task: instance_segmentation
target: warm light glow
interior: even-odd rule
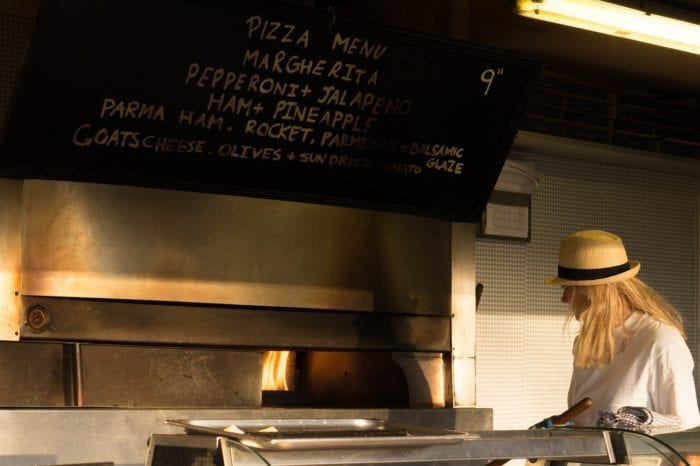
[[[290,357],[290,351],[269,351],[264,353],[263,360],[262,385],[262,390],[277,390],[275,391],[289,390],[287,379],[287,367]]]
[[[533,18],[607,34],[692,53],[700,54],[700,25],[690,23],[599,0],[517,0],[516,13]]]

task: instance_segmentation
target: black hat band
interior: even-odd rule
[[[558,276],[561,278],[571,280],[592,280],[606,278],[628,271],[631,268],[629,262],[621,265],[610,267],[595,269],[580,269],[568,268],[560,266],[558,268]]]

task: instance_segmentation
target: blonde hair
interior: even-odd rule
[[[574,344],[574,362],[576,366],[585,368],[606,366],[615,356],[615,333],[618,328],[624,332],[624,321],[631,313],[638,312],[647,314],[659,321],[677,329],[682,336],[686,338],[681,314],[660,295],[635,276],[622,281],[597,285],[573,287],[573,294],[570,299],[572,314],[570,318],[577,314],[580,325],[580,330]],[[583,293],[585,299],[574,299],[578,293]],[[573,309],[577,303],[583,309]],[[630,336],[623,333],[623,339]]]

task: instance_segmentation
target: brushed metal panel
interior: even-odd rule
[[[192,408],[261,407],[262,354],[258,352],[224,351],[184,348],[165,348],[83,344],[82,349],[82,394],[83,406],[90,407],[110,406],[115,407],[169,408],[186,406]]]
[[[49,316],[48,326],[40,332],[33,331],[25,324],[21,330],[21,338],[72,341],[101,341],[160,344],[250,347],[263,349],[286,348],[432,351],[441,353],[450,349],[450,317],[380,313],[274,309],[255,309],[215,306],[177,305],[23,296],[23,307],[41,306]]]
[[[22,268],[22,293],[29,295],[172,301],[206,303],[412,313],[450,315],[450,223],[430,219],[346,208],[230,196],[107,185],[29,179],[24,184],[25,215]]]
[[[0,399],[0,405],[4,406],[25,407],[61,407],[70,405],[70,398],[67,379],[68,374],[64,373],[65,361],[64,345],[51,343],[19,342],[0,342]]]
[[[20,312],[20,301],[19,296],[21,276],[21,245],[22,211],[21,207],[22,195],[22,181],[0,178],[0,340],[19,340]]]
[[[452,229],[452,345],[451,354],[452,358],[451,379],[452,402],[454,407],[476,407],[476,300],[475,225],[454,223]]]

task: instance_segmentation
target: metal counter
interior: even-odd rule
[[[377,445],[360,437],[345,441],[340,448],[328,448],[320,441],[317,448],[305,446],[301,448],[287,447],[253,447],[245,445],[243,440],[225,436],[195,434],[173,435],[155,435],[151,437],[147,466],[223,465],[228,466],[286,466],[360,464],[364,465],[435,464],[443,465],[462,464],[484,465],[495,460],[515,458],[534,458],[552,460],[572,460],[601,464],[617,464],[627,453],[623,445],[613,432],[605,430],[558,430],[499,431],[462,434],[462,438],[455,441],[455,433],[447,432],[445,439],[436,438],[434,433],[427,433],[433,439],[432,444],[416,442],[416,436],[408,436],[404,441],[394,439],[392,444],[385,443]]]
[[[287,420],[278,424],[269,419],[259,421],[260,425],[246,421],[222,432],[222,427],[229,421],[179,423],[189,433],[177,435],[153,435],[150,440],[147,466],[295,466],[348,465],[432,465],[501,466],[508,460],[519,459],[520,463],[559,466],[580,466],[584,464],[621,464],[637,466],[694,466],[700,446],[700,430],[653,435],[621,429],[599,428],[563,428],[508,431],[458,432],[418,427],[357,422],[345,425],[339,420],[331,420],[323,426],[316,420],[309,424]],[[270,438],[280,439],[278,443],[270,442]],[[261,432],[275,434],[267,438]],[[363,425],[369,430],[362,434]],[[314,434],[318,441],[313,445]],[[341,429],[334,435],[333,429]]]

